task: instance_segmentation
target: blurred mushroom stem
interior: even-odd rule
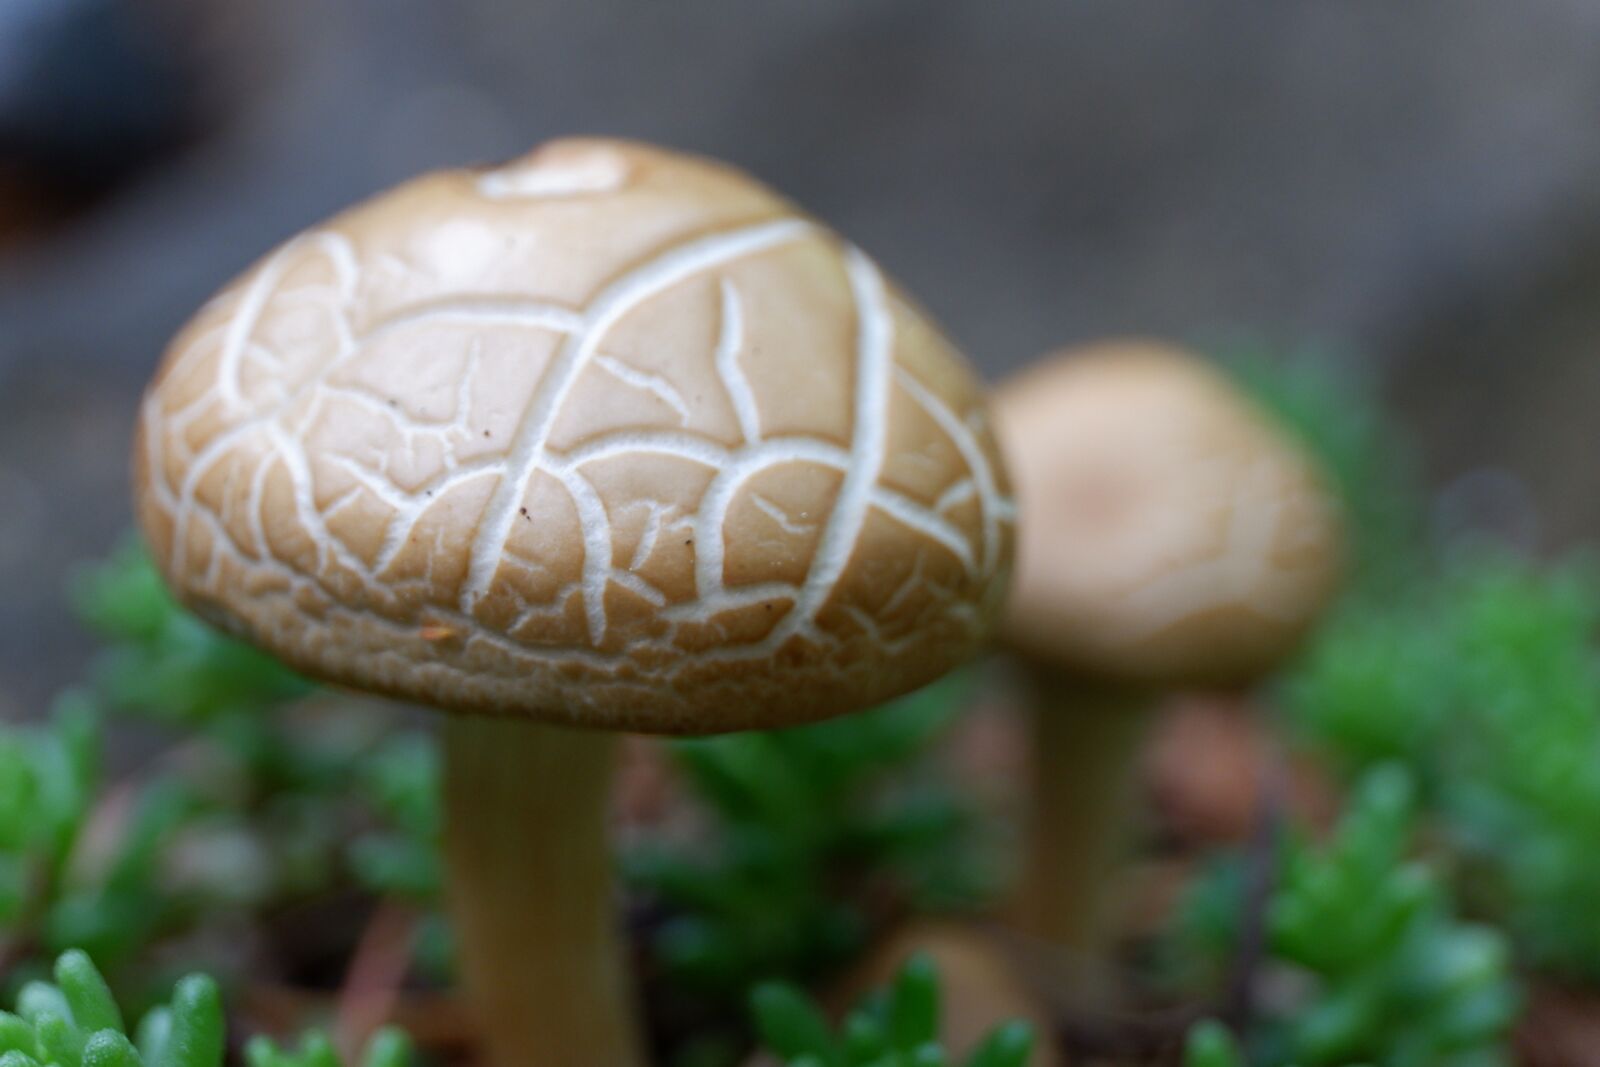
[[[1143,689],[1095,684],[1036,665],[1028,674],[1032,692],[1030,725],[1033,774],[1024,815],[1024,860],[1012,919],[1021,931],[1090,962],[1098,958],[1105,945],[1112,877],[1126,843],[1137,776],[1138,753],[1153,720],[1155,702]]]
[[[608,733],[459,715],[445,725],[447,833],[451,911],[456,926],[462,975],[493,1067],[571,1067],[578,1064],[641,1067],[644,1061],[616,913],[606,817],[616,738]]]

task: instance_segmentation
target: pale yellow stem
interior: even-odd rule
[[[1153,701],[1141,690],[1086,685],[1063,675],[1036,673],[1030,723],[1034,771],[1024,830],[1025,856],[1013,919],[1022,931],[1087,960],[1097,960],[1105,946],[1113,878],[1128,842],[1139,752],[1152,716]]]
[[[493,1067],[641,1067],[644,1063],[614,897],[606,818],[615,740],[608,734],[456,715],[446,727],[445,791],[450,900],[462,976]]]

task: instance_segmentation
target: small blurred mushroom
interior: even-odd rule
[[[1054,1067],[1061,1062],[1052,1037],[1056,1025],[1047,1004],[1020,978],[1020,970],[1001,945],[979,928],[954,922],[922,920],[908,925],[887,938],[852,972],[832,998],[839,1010],[856,1003],[871,990],[888,986],[907,960],[921,953],[933,961],[939,973],[942,1005],[940,1039],[953,1062],[962,1063],[997,1026],[1019,1019],[1030,1023],[1036,1036],[1028,1067]]]
[[[1016,921],[1030,935],[1093,955],[1107,878],[1127,820],[1129,786],[1156,695],[1163,689],[1247,686],[1291,653],[1336,590],[1341,552],[1338,506],[1305,452],[1204,361],[1179,349],[1129,340],[1057,354],[1007,381],[994,397],[999,429],[1015,482],[1019,509],[1018,567],[1004,625],[1005,640],[1023,659],[1034,703],[1032,752],[1035,765]]]
[[[1009,555],[1009,510],[979,386],[959,356],[863,255],[751,178],[715,163],[623,141],[556,141],[503,168],[428,174],[290,240],[211,301],[174,341],[145,399],[134,457],[139,520],[168,582],[195,611],[317,678],[456,711],[445,726],[447,857],[463,971],[495,1064],[628,1067],[643,1058],[616,929],[605,818],[616,731],[690,735],[790,725],[853,712],[932,681],[981,647],[1000,607]]]

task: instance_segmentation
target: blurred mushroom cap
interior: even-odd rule
[[[1016,488],[1019,513],[1018,562],[1004,625],[1006,640],[1032,657],[1090,677],[1164,687],[1246,683],[1268,672],[1291,652],[1338,588],[1341,553],[1340,509],[1311,459],[1290,435],[1203,360],[1180,349],[1128,340],[1055,354],[1006,382],[994,397],[997,423]]]
[[[868,258],[753,179],[725,166],[636,143],[558,140],[505,167],[427,174],[288,241],[207,304],[176,338],[144,400],[134,462],[139,521],[168,582],[195,611],[315,677],[452,709],[649,732],[697,733],[792,724],[856,710],[929,682],[977,650],[997,614],[1009,571],[1009,502],[980,388],[959,354]]]

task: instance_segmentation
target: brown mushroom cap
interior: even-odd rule
[[[1020,522],[1017,568],[1003,629],[1009,642],[1035,657],[1093,678],[1165,686],[1245,683],[1265,673],[1289,654],[1337,589],[1341,558],[1339,509],[1314,464],[1290,436],[1204,361],[1177,348],[1132,341],[1102,344],[1052,357],[1010,379],[994,396],[996,419],[1017,493]]]
[[[646,732],[696,733],[792,724],[853,710],[931,681],[979,648],[998,609],[1009,565],[1009,503],[980,388],[957,352],[863,255],[753,179],[718,164],[635,143],[556,141],[503,168],[427,174],[285,243],[204,307],[173,342],[144,402],[134,465],[140,523],[168,581],[195,610],[314,676],[443,707]]]

